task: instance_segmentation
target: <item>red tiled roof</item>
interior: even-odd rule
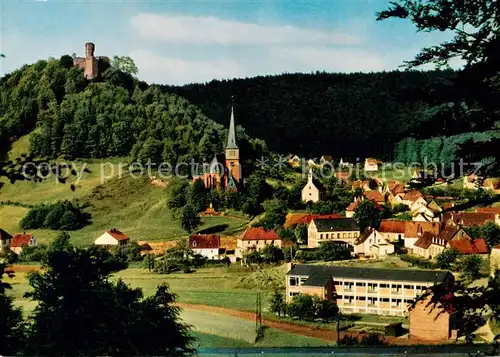
[[[443,219],[444,222],[447,222],[451,220],[455,223],[463,226],[484,225],[490,221],[495,221],[495,213],[471,212],[448,212],[444,214]]]
[[[253,227],[245,230],[241,236],[241,240],[281,240],[281,239],[276,233],[274,230],[265,230],[264,228],[260,227]]]
[[[486,254],[489,252],[485,240],[482,238],[474,240],[464,239],[456,239],[449,242],[451,248],[457,251],[462,254]]]
[[[219,248],[220,246],[220,235],[216,234],[197,234],[199,235],[194,235],[190,236],[189,241],[189,247],[192,249],[202,249]]]
[[[405,227],[405,238],[415,238],[419,237],[419,233],[422,234],[425,232],[429,232],[435,235],[438,235],[440,231],[440,222],[421,222],[407,221]]]
[[[286,220],[284,226],[286,228],[296,225],[301,224],[307,224],[307,225],[314,219],[332,219],[341,218],[341,216],[340,215],[335,213],[326,215],[311,214],[305,213],[290,213],[286,216]]]
[[[125,235],[125,234],[120,231],[116,229],[112,229],[106,232],[118,241],[124,241],[129,239],[129,237]]]
[[[422,197],[423,199],[424,195],[418,190],[412,190],[408,192],[403,196],[403,200],[408,201],[415,201],[420,197]]]
[[[363,194],[366,199],[377,202],[378,203],[384,203],[385,201],[385,199],[381,192],[380,192],[377,190],[372,190],[368,191],[365,191]]]
[[[347,182],[349,178],[349,172],[345,171],[338,171],[334,174],[336,178],[340,180],[345,181]]]
[[[356,200],[349,205],[346,209],[346,211],[355,211],[357,207],[361,201],[358,197]]]
[[[483,208],[478,208],[477,207],[476,212],[481,213],[489,213],[500,214],[500,207],[481,207]]]
[[[428,231],[425,231],[422,236],[415,242],[414,246],[421,248],[426,249],[430,246],[433,240],[434,237],[435,239],[435,235]]]
[[[23,247],[29,245],[30,240],[33,236],[33,234],[29,233],[16,233],[12,238],[10,246],[13,247]]]
[[[403,185],[399,184],[397,184],[391,191],[394,195],[401,194],[405,192],[404,187]]]
[[[405,231],[406,221],[398,220],[393,220],[383,219],[380,224],[378,231],[384,233],[405,233]]]
[[[3,241],[7,240],[12,239],[12,237],[9,233],[2,229],[0,229],[0,240],[4,240]]]

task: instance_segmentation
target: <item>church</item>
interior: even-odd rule
[[[236,143],[236,137],[234,115],[234,111],[232,106],[227,142],[224,154],[220,155],[215,155],[210,164],[204,164],[203,169],[200,175],[193,177],[193,181],[202,180],[206,188],[211,189],[217,188],[237,191],[240,189],[243,182],[242,177],[242,171],[240,161],[239,149]]]

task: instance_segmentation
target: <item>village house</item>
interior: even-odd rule
[[[405,225],[404,242],[404,247],[410,250],[414,248],[414,244],[423,236],[424,232],[428,232],[434,235],[438,235],[441,230],[441,224],[438,222],[421,222],[407,221]]]
[[[354,253],[359,256],[380,258],[394,253],[394,245],[388,241],[376,230],[372,228],[367,228],[356,240],[354,244]]]
[[[480,187],[485,190],[491,191],[496,194],[500,193],[500,178],[486,178],[484,179],[476,175],[470,175],[468,176],[464,176],[463,181],[463,188],[471,190],[478,190]],[[481,184],[481,180],[483,181]]]
[[[266,230],[261,227],[254,227],[250,228],[247,228],[237,240],[237,245],[235,253],[237,257],[241,258],[246,251],[254,249],[259,250],[263,249],[267,245],[273,245],[279,248],[283,247],[282,246],[282,241],[281,239],[274,230]]]
[[[354,199],[354,202],[353,202],[346,208],[345,213],[346,218],[350,218],[354,217],[356,210],[360,203],[366,199],[366,196],[362,196]],[[382,207],[375,201],[371,200],[379,211],[383,211],[383,207]],[[373,195],[369,195],[369,197],[373,197]]]
[[[481,213],[492,213],[500,215],[500,207],[481,207],[483,208],[478,208],[477,207],[476,212]]]
[[[333,160],[332,156],[324,155],[320,157],[320,166],[330,165],[333,169]]]
[[[129,237],[117,229],[114,228],[108,231],[107,231],[95,240],[93,244],[109,248],[119,247],[120,251],[127,251],[129,242]]]
[[[301,163],[301,158],[296,155],[291,155],[291,156],[288,161],[289,165],[294,168],[299,167],[300,167]]]
[[[311,167],[309,170],[308,177],[308,181],[304,187],[302,188],[301,195],[302,201],[307,202],[317,202],[322,199],[322,191],[314,184],[313,179],[313,175]]]
[[[413,203],[410,207],[410,212],[412,216],[412,221],[429,222],[441,222],[441,214],[442,210],[436,202],[432,200],[429,204],[422,198],[426,202],[423,205],[420,197],[418,200]]]
[[[15,254],[20,255],[24,248],[28,246],[36,246],[37,242],[36,238],[32,233],[28,233],[24,232],[25,233],[16,233],[12,238],[10,244],[10,248]]]
[[[407,192],[401,197],[401,203],[407,205],[409,208],[414,202],[418,201],[423,202],[420,198],[424,199],[426,205],[425,196],[418,190],[411,190]]]
[[[327,241],[341,241],[350,245],[353,246],[355,241],[359,236],[359,227],[355,219],[351,218],[341,218],[337,219],[313,219],[308,227],[308,248],[315,248],[319,247],[320,243]]]
[[[426,270],[361,268],[319,265],[290,265],[286,277],[286,301],[291,302],[294,296],[300,294],[315,295],[321,298],[334,301],[342,313],[357,313],[399,316],[405,316],[411,303],[420,295],[429,288],[436,285],[453,283],[454,279],[452,274],[448,271]]]
[[[210,260],[216,260],[220,259],[220,235],[216,234],[198,234],[196,235],[191,235],[189,238],[189,247],[192,251],[205,257]]]
[[[428,231],[425,232],[414,245],[413,253],[427,259],[435,259],[437,255],[438,255],[446,249],[454,249],[468,251],[468,249],[480,249],[477,254],[487,254],[488,252],[486,245],[482,242],[474,242],[472,239],[462,228],[450,226],[445,226],[437,236]],[[451,243],[453,240],[458,241],[463,241],[465,242]],[[487,251],[482,251],[484,247]]]
[[[381,220],[378,231],[383,238],[389,242],[393,242],[404,241],[406,221],[398,220],[393,220],[385,219]]]
[[[449,225],[459,225],[464,227],[479,226],[485,225],[490,222],[500,225],[500,215],[493,212],[446,212],[443,217],[443,222]]]
[[[376,190],[369,190],[364,192],[363,191],[363,196],[367,199],[371,201],[375,202],[379,205],[384,205],[385,203],[385,198],[383,194],[380,191]]]
[[[374,172],[378,171],[378,166],[380,162],[377,159],[373,158],[366,158],[365,160],[364,167],[364,171],[367,172]]]
[[[409,312],[409,338],[412,339],[434,341],[446,341],[450,339],[456,339],[458,336],[458,331],[456,328],[455,311],[452,305],[453,293],[448,293],[441,298],[442,302],[432,303],[432,296],[427,296],[425,299],[419,300]]]
[[[322,215],[318,214],[302,213],[288,213],[285,219],[284,228],[289,228],[294,227],[298,225],[309,225],[313,219],[332,219],[341,218],[341,216],[335,213],[331,214]]]
[[[352,168],[354,165],[353,164],[348,162],[344,162],[342,158],[341,158],[339,162],[339,167],[342,168]]]
[[[10,248],[11,241],[13,237],[7,232],[5,230],[1,229],[0,230],[0,253],[2,253],[7,252]]]

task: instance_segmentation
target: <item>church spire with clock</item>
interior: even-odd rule
[[[225,149],[225,155],[227,172],[225,185],[227,189],[231,189],[236,190],[240,184],[241,178],[242,177],[241,168],[239,160],[239,149],[236,143],[236,138],[234,118],[234,111],[232,106],[231,108],[231,113],[229,129],[226,148]]]

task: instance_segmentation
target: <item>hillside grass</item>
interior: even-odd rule
[[[134,178],[124,169],[120,172],[120,168],[127,161],[125,157],[109,160],[78,161],[73,163],[78,176],[71,176],[65,184],[61,184],[52,176],[40,183],[24,181],[18,181],[13,184],[4,179],[0,179],[5,185],[0,191],[0,227],[13,234],[22,231],[19,223],[29,210],[29,208],[5,204],[10,201],[26,205],[33,205],[45,203],[51,203],[62,200],[74,200],[89,204],[88,212],[92,214],[91,225],[79,230],[70,232],[72,243],[78,246],[89,245],[106,230],[116,228],[129,235],[132,240],[160,241],[188,237],[174,213],[167,205],[167,189],[150,185],[147,171],[140,177]],[[229,212],[229,216],[203,217],[198,231],[208,230],[230,234],[237,234],[244,230],[249,218],[237,212]],[[39,243],[48,243],[57,236],[58,231],[39,229],[29,231],[35,234]],[[69,188],[72,183],[77,188],[73,191]],[[19,141],[14,144],[14,148],[21,145]],[[88,168],[90,172],[83,172],[84,167]]]

